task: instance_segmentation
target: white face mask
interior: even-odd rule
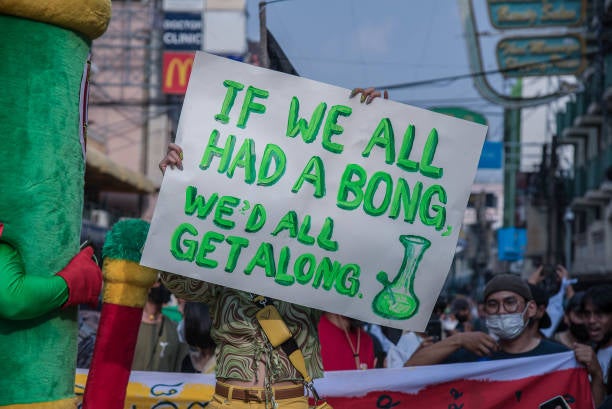
[[[524,320],[524,315],[527,309],[527,305],[522,313],[502,314],[489,315],[485,322],[487,327],[492,334],[503,340],[510,340],[519,336],[526,326],[526,322]]]

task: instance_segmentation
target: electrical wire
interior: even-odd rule
[[[591,57],[608,51],[612,46],[608,46],[606,49],[589,51],[576,55],[572,55],[564,57],[524,64],[515,67],[490,70],[486,70],[474,73],[462,74],[445,77],[434,78],[404,83],[384,85],[385,86],[375,86],[376,89],[385,89],[389,90],[396,89],[414,87],[433,84],[435,83],[447,81],[453,82],[457,80],[472,78],[479,76],[483,76],[495,74],[500,74],[516,72],[532,67],[541,65],[547,63],[566,61],[575,59],[579,57]]]
[[[263,1],[259,3],[262,4],[265,6],[267,6],[267,5],[281,2],[294,1],[296,0],[271,0],[267,1]]]

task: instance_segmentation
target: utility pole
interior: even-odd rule
[[[542,150],[540,170],[537,180],[537,198],[534,200],[540,209],[545,209],[546,225],[546,248],[544,258],[544,262],[548,264],[556,264],[561,262],[561,248],[560,231],[559,226],[560,222],[561,204],[557,196],[556,175],[558,166],[557,149],[557,138],[553,135],[550,144],[546,143],[542,145]]]
[[[547,247],[546,262],[552,264],[560,263],[559,238],[559,232],[558,225],[560,209],[560,203],[557,199],[556,182],[556,174],[558,163],[556,150],[557,148],[557,140],[554,136],[550,145],[550,151],[547,156],[547,166],[545,174],[546,195],[547,201],[553,205],[548,207],[547,216],[547,236],[548,234]],[[545,143],[544,150],[548,146]]]
[[[476,212],[476,232],[477,242],[475,258],[475,265],[476,273],[473,277],[473,288],[478,288],[479,281],[483,280],[489,263],[490,252],[489,233],[489,227],[486,215],[486,199],[487,195],[485,191],[481,191],[481,192],[473,194],[475,198],[474,208]]]
[[[516,175],[520,168],[521,112],[521,108],[506,108],[504,111],[504,145],[505,149],[504,162],[504,200],[503,227],[514,227],[515,223],[516,185]],[[520,97],[522,93],[522,80],[520,77],[511,89],[511,97]]]
[[[145,57],[146,65],[144,66],[143,99],[147,102],[142,112],[142,131],[141,162],[140,168],[143,174],[148,177],[155,172],[156,166],[151,164],[151,158],[157,156],[157,153],[153,156],[152,148],[154,144],[152,136],[163,119],[158,118],[158,108],[157,104],[160,98],[161,70],[161,50],[162,44],[160,27],[154,23],[151,27],[148,42],[145,49]],[[153,0],[150,5],[153,18],[155,22],[161,14],[162,6],[162,0]],[[145,195],[140,194],[138,200],[139,212],[142,214],[146,209],[147,204]]]
[[[270,63],[269,62],[268,48],[267,39],[267,33],[266,10],[266,2],[262,0],[259,4],[259,10],[260,32],[260,48],[261,66],[265,68],[269,68]]]

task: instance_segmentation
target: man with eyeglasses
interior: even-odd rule
[[[490,334],[477,331],[457,333],[438,342],[420,349],[406,362],[405,366],[431,365],[442,363],[453,363],[528,357],[563,352],[570,350],[563,345],[545,338],[537,331],[527,331],[528,323],[537,316],[538,309],[528,284],[518,276],[513,274],[499,274],[492,278],[485,287],[483,296],[484,300],[485,324]],[[575,344],[573,349],[576,356],[576,360],[585,366],[591,378],[592,393],[596,404],[600,403],[604,398],[603,373],[593,349],[589,345]]]

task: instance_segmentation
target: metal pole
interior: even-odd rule
[[[565,227],[565,267],[571,274],[572,264],[572,257],[571,253],[572,249],[572,229],[573,225],[574,215],[570,207],[567,207],[564,215]]]
[[[266,14],[266,2],[262,0],[259,4],[259,9],[260,31],[260,47],[261,65],[265,68],[269,68],[269,59],[267,43],[267,37]]]
[[[504,145],[505,149],[504,172],[504,200],[503,227],[515,227],[516,178],[517,173],[520,169],[520,157],[521,151],[520,147],[521,135],[521,110],[517,108],[512,109],[504,108]],[[511,93],[512,97],[520,97],[522,93],[522,82],[520,77],[517,82],[513,87]]]

